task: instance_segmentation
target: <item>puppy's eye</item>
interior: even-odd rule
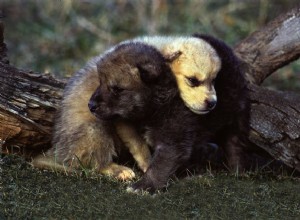
[[[192,87],[197,87],[203,84],[204,82],[199,80],[195,77],[186,77],[187,80],[189,85]]]
[[[123,90],[124,92],[124,89],[117,86],[112,86],[111,88],[111,92],[115,95],[117,95],[121,93]]]

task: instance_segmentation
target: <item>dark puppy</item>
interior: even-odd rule
[[[154,154],[150,165],[142,179],[132,186],[135,189],[142,189],[152,191],[159,189],[165,186],[170,175],[177,170],[178,167],[189,160],[192,150],[198,140],[202,140],[198,134],[205,134],[205,131],[199,133],[199,116],[191,112],[184,104],[179,94],[176,82],[172,73],[167,65],[163,56],[151,46],[143,45],[148,51],[152,50],[151,54],[156,63],[156,67],[161,67],[156,69],[139,67],[139,78],[133,78],[121,73],[108,76],[110,66],[105,65],[107,62],[102,62],[98,66],[100,85],[92,97],[89,104],[91,111],[98,117],[102,119],[125,120],[136,128],[143,134],[150,145],[154,147]]]
[[[201,122],[202,126],[206,127],[208,131],[214,134],[213,142],[217,143],[225,152],[228,168],[233,171],[237,169],[243,171],[247,165],[244,157],[248,138],[250,111],[249,92],[247,86],[247,82],[244,75],[240,69],[240,62],[230,47],[229,47],[223,42],[215,38],[208,35],[198,34],[194,34],[194,37],[204,40],[214,48],[221,60],[221,68],[217,75],[215,82],[215,88],[218,99],[218,102],[215,109],[204,117],[201,117]]]
[[[240,157],[242,149],[238,143],[240,139],[243,139],[240,134],[247,131],[246,121],[248,120],[247,87],[243,76],[239,69],[239,63],[231,49],[222,42],[209,36],[195,35],[205,40],[215,48],[222,61],[221,68],[217,76],[215,86],[218,98],[218,103],[215,109],[206,115],[197,115],[191,112],[184,104],[178,92],[176,81],[168,66],[164,64],[164,59],[161,54],[153,49],[152,56],[157,59],[156,63],[160,66],[159,70],[149,72],[148,70],[140,68],[140,79],[132,84],[132,80],[125,80],[126,76],[119,74],[114,74],[114,76],[105,76],[111,71],[106,71],[106,66],[98,65],[98,70],[104,70],[99,75],[101,84],[92,97],[90,101],[90,110],[98,117],[106,119],[114,119],[121,118],[134,126],[142,133],[149,144],[154,147],[154,153],[152,161],[143,178],[133,185],[133,189],[139,189],[148,190],[152,192],[165,186],[170,175],[176,171],[180,166],[186,163],[190,160],[193,151],[197,152],[197,148],[205,145],[210,141],[214,140],[218,142],[226,141],[225,150],[228,156],[234,151],[234,155]]]

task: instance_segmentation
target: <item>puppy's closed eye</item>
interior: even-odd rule
[[[118,95],[124,91],[124,89],[118,86],[113,86],[110,88],[111,92],[115,95]]]
[[[188,84],[192,87],[197,87],[203,85],[204,82],[199,80],[195,77],[186,77]]]

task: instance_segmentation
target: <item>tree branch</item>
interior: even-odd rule
[[[300,54],[300,5],[285,14],[281,15],[259,30],[253,33],[248,37],[240,42],[235,48],[236,53],[244,63],[244,69],[250,82],[259,85],[271,74],[276,70],[299,58]]]

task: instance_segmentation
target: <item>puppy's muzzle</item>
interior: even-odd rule
[[[214,109],[217,103],[217,101],[215,100],[208,100],[204,101],[206,102],[207,111],[208,110],[210,111]]]
[[[88,104],[89,109],[92,114],[97,118],[103,120],[111,120],[118,116],[115,116],[117,115],[111,113],[111,112],[107,107],[99,105],[99,103],[97,103],[97,101],[90,100]]]

